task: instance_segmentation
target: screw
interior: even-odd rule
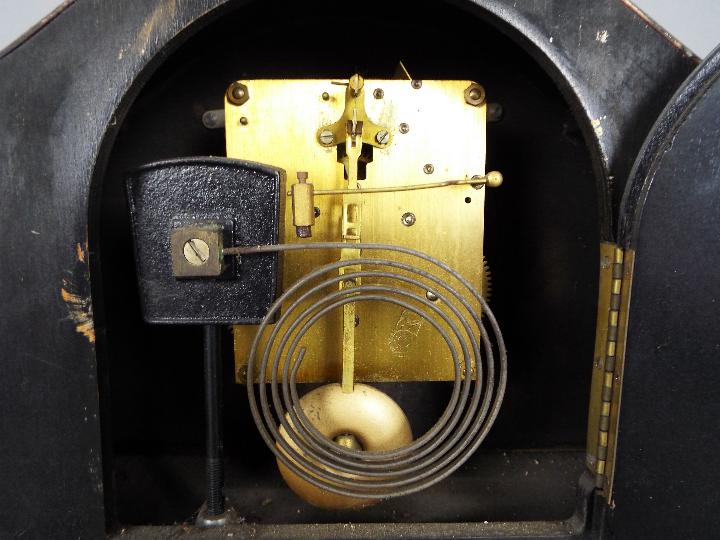
[[[388,144],[390,140],[390,135],[388,131],[386,130],[380,130],[376,135],[376,140],[379,144],[384,145]]]
[[[323,92],[322,94],[322,98],[324,101],[328,101],[330,98],[330,96],[328,92]]]
[[[315,218],[316,218],[320,217],[321,213],[321,211],[319,207],[314,207],[314,214]]]
[[[404,134],[407,134],[409,131],[409,125],[406,123],[401,123],[399,127],[400,132]]]
[[[248,119],[246,117],[242,117],[239,119],[239,123],[244,126],[248,124]]]
[[[434,166],[431,164],[429,163],[424,165],[423,170],[425,174],[432,174],[434,171]]]
[[[321,144],[326,145],[331,145],[334,141],[334,135],[332,131],[328,130],[324,130],[320,133],[319,138],[319,140]]]
[[[383,89],[379,88],[376,88],[373,93],[374,98],[377,99],[381,99],[384,97],[384,93]]]
[[[186,241],[183,247],[183,254],[188,263],[194,266],[201,266],[205,264],[209,258],[209,246],[203,239],[193,238],[187,241]]]
[[[411,212],[406,212],[401,216],[401,220],[402,224],[408,227],[409,227],[415,224],[416,220],[416,216]]]
[[[358,315],[355,315],[354,320],[354,326],[357,327],[360,325],[360,319]]]
[[[411,85],[413,89],[420,89],[422,86],[422,82],[423,81],[414,79],[414,80],[411,81]]]
[[[426,298],[431,301],[434,302],[438,300],[438,296],[433,292],[429,290],[426,293]]]

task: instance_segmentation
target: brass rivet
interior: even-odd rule
[[[383,89],[379,88],[376,88],[373,93],[374,98],[377,99],[381,99],[384,97],[384,93]]]
[[[410,212],[406,212],[401,216],[401,220],[402,224],[408,227],[414,225],[416,221],[416,217],[414,213]]]
[[[330,96],[328,92],[323,92],[322,94],[322,98],[324,101],[328,101],[330,98]]]
[[[245,117],[241,117],[239,120],[240,124],[244,126],[248,124],[248,119]]]
[[[434,171],[434,166],[431,164],[429,163],[424,165],[423,170],[425,174],[432,174]]]
[[[404,134],[407,134],[409,131],[409,125],[406,123],[401,123],[399,127],[400,132]]]

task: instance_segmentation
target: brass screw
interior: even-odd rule
[[[319,140],[321,144],[326,145],[331,145],[334,141],[334,135],[332,131],[328,130],[324,130],[320,133],[319,138]]]
[[[400,132],[403,134],[407,134],[409,131],[409,125],[406,123],[401,123],[399,127]]]
[[[376,140],[379,144],[384,145],[388,144],[390,140],[390,135],[388,131],[386,130],[380,130],[376,135]]]
[[[384,97],[384,93],[383,89],[379,88],[376,88],[373,93],[374,98],[377,99],[381,99]]]
[[[248,124],[248,119],[246,117],[242,117],[239,119],[239,123],[244,126]]]
[[[422,81],[416,79],[411,81],[411,85],[413,89],[420,89],[422,86]]]
[[[324,101],[328,101],[330,98],[330,96],[328,92],[323,92],[322,94],[322,98]]]
[[[432,174],[434,171],[434,166],[431,164],[429,163],[424,165],[423,170],[425,174]]]
[[[193,238],[185,242],[183,249],[184,256],[188,263],[194,266],[201,266],[205,264],[209,258],[209,246],[203,239]]]
[[[409,227],[415,224],[416,220],[416,215],[411,212],[406,212],[401,216],[401,220],[402,224],[408,227]]]
[[[428,290],[426,293],[426,298],[430,301],[434,302],[438,300],[439,299],[437,295],[433,292]]]

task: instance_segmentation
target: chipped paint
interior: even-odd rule
[[[602,44],[606,44],[609,36],[609,34],[607,30],[603,30],[601,31],[597,31],[595,40]]]
[[[79,262],[85,263],[85,253],[80,243],[76,243],[76,255]]]
[[[77,332],[87,338],[90,343],[95,344],[95,333],[93,319],[91,297],[90,299],[89,288],[87,293],[82,293],[76,283],[71,279],[67,278],[63,278],[60,290],[60,294],[67,307],[70,319],[75,323],[75,328]],[[84,247],[78,242],[75,247],[75,254],[79,268],[83,275],[85,282],[89,284],[89,272],[87,264],[87,243]]]
[[[591,121],[591,124],[597,136],[600,137],[603,135],[604,131],[602,125],[602,121],[606,119],[608,115],[604,115],[604,116],[596,118]]]

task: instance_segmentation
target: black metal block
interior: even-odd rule
[[[136,262],[143,315],[146,321],[153,323],[231,324],[254,324],[260,321],[275,298],[279,281],[279,260],[277,254],[262,255],[239,262],[226,257],[215,277],[199,272],[197,277],[179,276],[173,270],[173,253],[182,255],[182,245],[173,247],[172,238],[177,242],[179,230],[194,225],[207,229],[209,222],[220,228],[225,246],[272,244],[278,242],[280,209],[282,204],[281,189],[284,184],[284,171],[264,165],[223,158],[185,158],[146,165],[130,174],[127,184],[136,253]],[[209,254],[217,253],[211,248]]]

